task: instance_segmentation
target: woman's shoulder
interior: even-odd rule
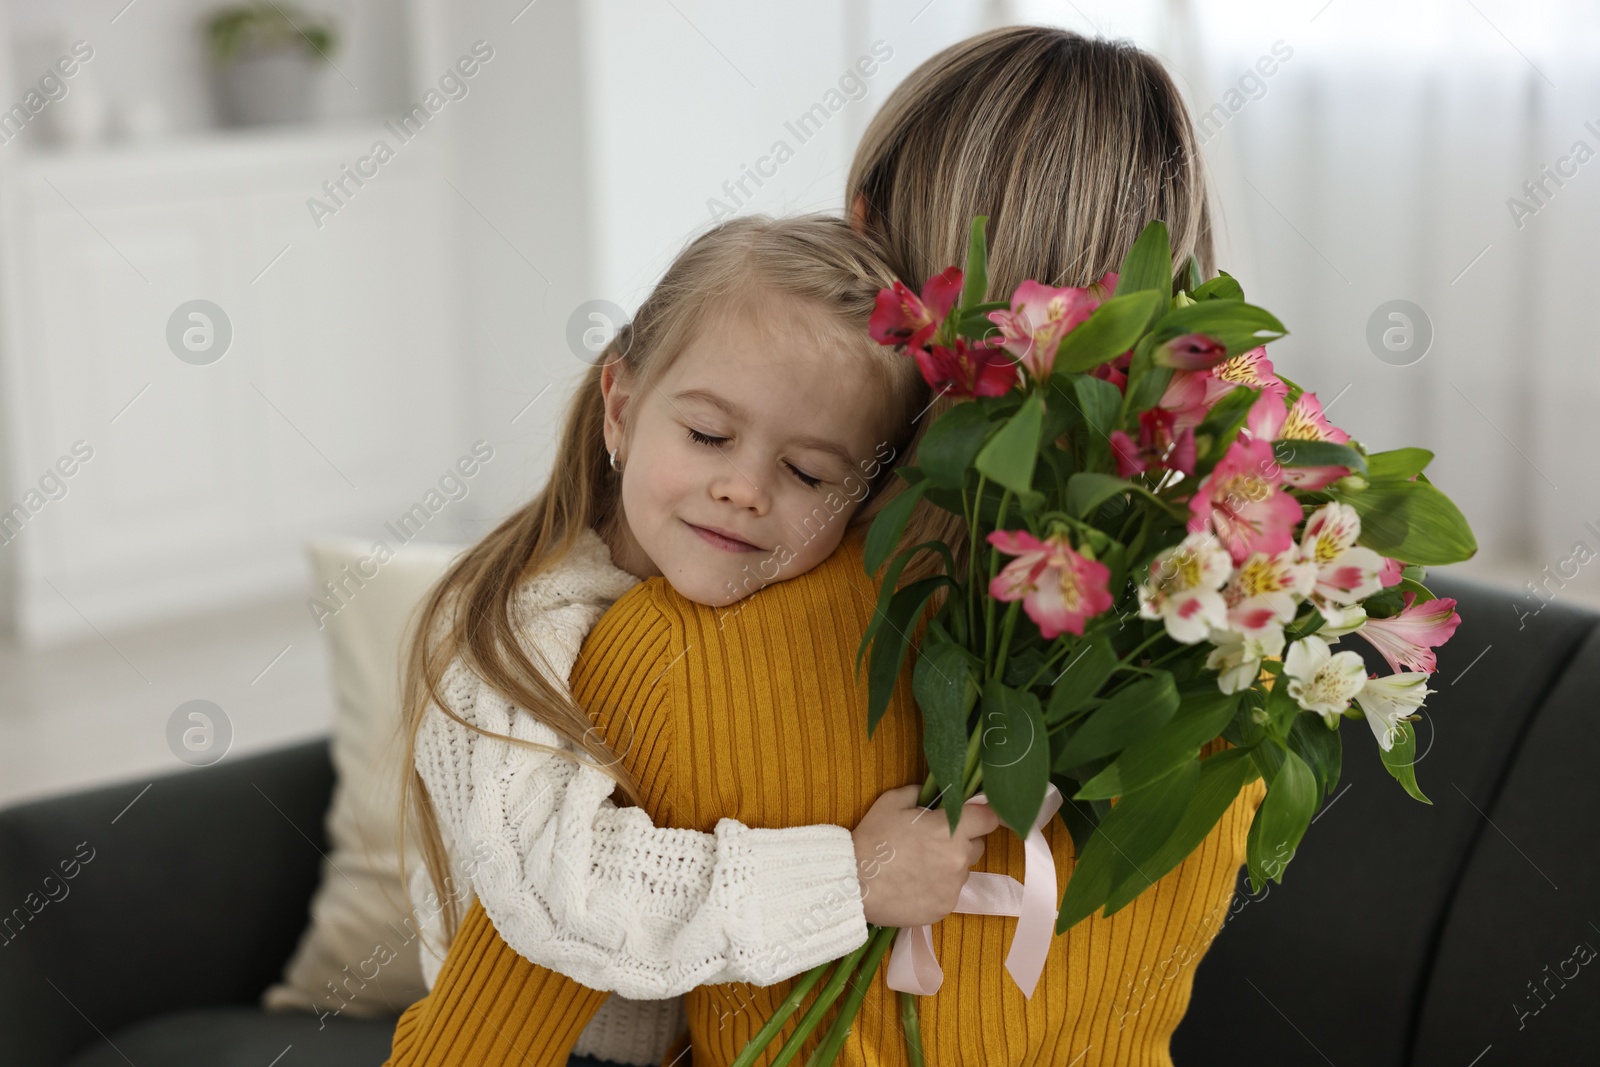
[[[842,620],[850,616],[849,606],[866,604],[869,611],[876,600],[876,581],[864,571],[865,526],[848,530],[840,544],[828,557],[805,573],[768,584],[730,605],[714,607],[697,604],[678,594],[665,580],[652,578],[643,583],[650,595],[652,609],[691,628],[724,632],[737,620],[769,619],[772,625],[783,625],[782,620],[800,620],[812,615]]]
[[[608,606],[585,645],[640,644],[675,655],[696,644],[707,644],[728,633],[741,618],[747,623],[762,619],[769,629],[794,623],[804,625],[811,615],[840,621],[852,616],[851,605],[869,612],[876,600],[876,583],[864,570],[864,527],[849,530],[836,551],[807,573],[768,585],[727,606],[709,606],[692,601],[677,592],[665,578],[653,577],[637,582]]]

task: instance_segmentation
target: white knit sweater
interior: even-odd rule
[[[460,858],[478,858],[461,911],[477,896],[502,939],[520,955],[596,989],[616,992],[588,1026],[574,1051],[621,1063],[656,1063],[685,1024],[678,996],[696,986],[733,982],[768,985],[844,955],[866,941],[852,834],[836,825],[761,830],[723,818],[712,833],[656,827],[641,808],[618,808],[610,799],[615,783],[604,773],[562,757],[482,737],[430,705],[416,738],[415,764],[433,803],[454,873],[463,869]],[[572,555],[519,588],[511,604],[519,642],[551,668],[553,681],[565,686],[583,640],[607,607],[638,581],[614,566],[600,536],[586,529]],[[440,688],[453,713],[487,730],[570,750],[574,747],[483,683],[457,658],[447,668]],[[431,989],[443,960],[429,948],[443,943],[439,909],[418,908],[424,917],[423,978]],[[795,914],[828,916],[824,928],[795,940],[790,923]],[[419,863],[409,884],[413,903],[425,900],[432,884]]]

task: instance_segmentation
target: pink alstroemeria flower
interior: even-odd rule
[[[1282,397],[1264,391],[1252,407],[1248,417],[1246,432],[1252,437],[1266,441],[1290,441],[1303,440],[1347,443],[1349,435],[1328,423],[1314,394],[1305,392],[1286,410]],[[1343,466],[1322,466],[1318,467],[1285,467],[1285,481],[1297,488],[1315,491],[1350,473],[1350,469]]]
[[[1454,598],[1440,598],[1417,604],[1415,593],[1405,593],[1403,610],[1395,616],[1383,619],[1370,618],[1356,633],[1366,638],[1383,656],[1394,671],[1399,672],[1406,668],[1430,674],[1436,670],[1436,656],[1433,649],[1447,642],[1452,636],[1460,622]]]
[[[936,345],[929,349],[915,348],[910,350],[930,387],[939,392],[961,397],[1002,395],[1015,384],[1017,365],[1010,356],[991,341],[973,341],[957,337],[953,348]]]
[[[1108,609],[1113,604],[1109,589],[1109,569],[1103,564],[1074,552],[1065,534],[1056,534],[1042,541],[1025,531],[999,531],[990,532],[987,541],[1001,552],[1016,557],[1002,569],[989,586],[990,595],[1003,602],[1022,600],[1024,609],[1047,640],[1066,632],[1081,636],[1087,619]]]
[[[1380,577],[1382,587],[1387,588],[1399,584],[1402,578],[1405,565],[1402,561],[1384,557]]]
[[[1141,413],[1139,417],[1139,440],[1136,445],[1128,434],[1120,430],[1111,432],[1110,439],[1119,477],[1125,478],[1154,469],[1174,470],[1186,475],[1193,475],[1196,456],[1194,428],[1186,428],[1180,432],[1174,432],[1175,414],[1157,407]]]
[[[1205,402],[1208,409],[1225,394],[1241,386],[1260,389],[1263,394],[1273,394],[1286,399],[1288,386],[1276,376],[1272,362],[1267,358],[1265,346],[1259,346],[1226,360],[1211,370],[1207,384]]]
[[[1053,288],[1028,279],[1020,284],[1013,295],[1010,309],[989,312],[988,319],[1000,328],[1004,347],[1015,356],[1033,378],[1043,381],[1050,376],[1060,343],[1069,332],[1084,321],[1101,303],[1088,288]]]
[[[1262,396],[1273,395],[1283,401],[1287,395],[1287,386],[1275,375],[1271,361],[1265,356],[1265,347],[1258,347],[1225,360],[1208,370],[1176,370],[1157,406],[1175,413],[1177,430],[1199,425],[1217,402],[1234,389],[1244,386],[1261,390]]]
[[[1153,361],[1159,365],[1192,372],[1211,369],[1226,360],[1226,348],[1212,337],[1203,334],[1193,333],[1177,337],[1157,347],[1152,354]]]
[[[1209,411],[1212,403],[1207,399],[1210,373],[1205,371],[1175,371],[1162,397],[1158,403],[1158,408],[1173,413],[1175,430],[1179,432],[1199,426]]]
[[[1236,440],[1190,501],[1191,517],[1187,529],[1197,533],[1211,527],[1237,564],[1258,551],[1273,557],[1293,545],[1293,531],[1301,517],[1301,505],[1282,489],[1284,471],[1274,459],[1270,445],[1263,440]]]
[[[953,266],[927,280],[919,297],[897,279],[891,288],[879,290],[869,322],[869,335],[882,345],[905,344],[912,348],[920,348],[932,337],[959,297],[963,282],[963,274],[959,268]]]
[[[1127,376],[1131,363],[1133,352],[1130,350],[1117,357],[1093,368],[1088,373],[1092,377],[1107,381],[1117,387],[1120,392],[1126,392]]]

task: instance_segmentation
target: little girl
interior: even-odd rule
[[[914,363],[872,343],[866,328],[877,292],[894,280],[871,244],[840,219],[814,215],[777,220],[751,216],[724,223],[691,243],[596,364],[573,399],[547,488],[462,557],[434,589],[415,630],[406,681],[407,787],[426,864],[411,876],[412,902],[425,917],[424,974],[430,988],[460,917],[476,894],[502,938],[521,955],[599,990],[616,990],[576,1050],[621,1063],[657,1063],[684,1021],[675,997],[696,986],[730,982],[769,985],[852,951],[866,940],[866,923],[916,927],[947,915],[997,819],[987,807],[970,807],[952,836],[943,817],[919,820],[915,784],[885,792],[853,831],[826,825],[766,830],[722,818],[713,834],[656,827],[642,810],[611,803],[617,787],[637,801],[636,787],[567,691],[567,678],[586,634],[608,605],[642,578],[662,576],[688,600],[737,612],[736,602],[772,583],[803,574],[830,556],[850,526],[869,520],[929,398]]]

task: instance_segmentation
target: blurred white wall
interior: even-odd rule
[[[599,300],[633,312],[672,257],[720,212],[840,211],[847,164],[866,122],[899,80],[940,48],[1003,21],[1042,21],[1134,40],[1169,62],[1201,121],[1219,209],[1221,262],[1292,330],[1274,352],[1283,369],[1331,403],[1334,419],[1373,447],[1416,442],[1438,450],[1437,480],[1463,504],[1484,546],[1478,570],[1518,584],[1564,558],[1600,517],[1600,481],[1583,436],[1600,393],[1584,312],[1600,190],[1574,146],[1600,150],[1595,9],[1584,5],[1296,0],[1013,1],[899,0],[742,5],[729,1],[319,0],[343,25],[344,48],[319,76],[318,125],[309,132],[216,134],[196,25],[210,0],[72,0],[47,6],[11,0],[0,23],[0,65],[15,99],[62,44],[82,35],[97,49],[51,121],[109,102],[120,107],[123,140],[78,151],[51,148],[31,131],[0,147],[0,200],[7,222],[0,264],[6,289],[3,502],[11,503],[96,419],[108,419],[149,380],[159,385],[103,435],[106,456],[0,560],[61,636],[214,603],[292,593],[304,576],[299,545],[315,532],[375,536],[477,438],[498,454],[427,538],[475,539],[545,482],[561,413],[587,363],[568,338]],[[321,230],[305,217],[305,199],[481,40],[495,55],[382,177]],[[177,301],[208,292],[236,294],[241,347],[204,380],[171,359],[158,328]],[[1375,352],[1366,335],[1374,312],[1396,298],[1418,304],[1433,338],[1424,359]],[[173,457],[205,447],[185,403],[229,433],[227,450],[203,455],[214,490]],[[160,220],[178,195],[209,206]],[[264,278],[252,278],[282,248],[291,248]]]
[[[1429,474],[1462,506],[1479,537],[1480,555],[1461,570],[1525,591],[1530,582],[1553,594],[1600,600],[1600,576],[1569,560],[1600,555],[1600,469],[1587,433],[1600,406],[1600,368],[1587,319],[1600,214],[1600,148],[1600,11],[1593,4],[1434,0],[1164,0],[1142,3],[1016,3],[1018,18],[1130,38],[1162,57],[1178,77],[1200,127],[1220,210],[1219,264],[1239,277],[1249,297],[1277,313],[1291,333],[1270,350],[1281,369],[1334,406],[1329,417],[1374,449],[1419,444],[1438,453]],[[1406,329],[1381,309],[1397,299],[1420,307],[1410,350],[1397,352],[1369,342],[1370,327]],[[1522,609],[1537,609],[1539,599],[1512,597]]]

